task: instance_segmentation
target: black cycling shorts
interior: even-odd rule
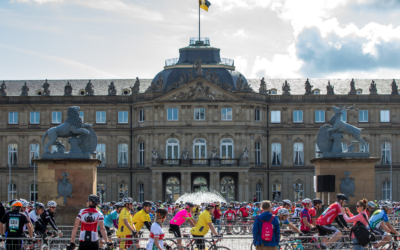
[[[383,236],[388,235],[385,231],[375,228],[371,230],[373,231],[372,232],[376,235],[379,236]]]
[[[197,246],[198,249],[205,249],[205,243],[204,236],[202,236],[192,235],[195,240],[195,242]]]
[[[180,238],[181,236],[180,226],[176,225],[170,224],[169,232],[175,234],[173,235],[177,238]]]
[[[80,241],[79,245],[78,250],[88,250],[99,249],[99,243],[98,241],[94,242],[90,242]]]
[[[320,226],[322,225],[316,225],[316,227],[320,236],[324,236],[328,235],[335,234],[339,231],[338,229],[331,225],[326,225]]]

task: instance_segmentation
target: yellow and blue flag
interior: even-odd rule
[[[208,0],[199,0],[199,2],[200,8],[205,9],[203,10],[208,11],[208,9],[211,4]]]

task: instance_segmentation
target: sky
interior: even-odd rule
[[[152,78],[163,69],[166,59],[179,57],[179,48],[188,46],[190,37],[198,37],[198,0],[0,0],[0,80],[43,79],[109,79]],[[212,3],[208,12],[201,10],[201,36],[209,37],[212,46],[220,48],[222,57],[234,59],[236,68],[248,78],[385,78],[400,78],[400,0],[208,0]]]

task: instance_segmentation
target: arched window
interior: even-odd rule
[[[119,184],[118,189],[118,193],[119,201],[123,200],[121,199],[124,198],[128,197],[128,185],[126,184]]]
[[[228,176],[226,176],[221,179],[221,195],[225,198],[227,202],[234,201],[235,199],[235,182],[233,178]]]
[[[108,201],[106,199],[106,192],[107,186],[104,184],[98,184],[97,187],[97,193],[100,199],[101,203]]]
[[[206,140],[202,139],[195,139],[194,141],[193,150],[194,154],[193,159],[206,159],[207,157],[207,151]],[[195,161],[196,164],[207,164],[207,160],[202,160],[204,161]]]
[[[176,177],[169,177],[166,182],[165,193],[165,199],[167,203],[172,203],[176,201],[179,197],[180,195],[180,179]]]
[[[128,144],[122,143],[124,144],[118,144],[118,166],[121,167],[127,167],[128,165]]]
[[[295,183],[294,185],[293,183],[294,193],[294,200],[297,201],[304,198],[304,185],[301,183]]]
[[[389,181],[385,181],[384,183],[383,181],[382,192],[382,200],[385,200],[390,199],[391,190],[391,186]]]
[[[261,201],[262,197],[262,185],[261,183],[257,183],[256,186],[256,197],[258,202]]]
[[[18,152],[18,145],[16,144],[9,144],[8,147],[8,165],[11,167],[16,167],[18,163],[17,150]]]
[[[139,202],[144,202],[144,185],[145,184],[141,183],[138,185],[139,193],[139,199],[138,197]]]
[[[30,187],[30,201],[32,201],[36,202],[38,197],[37,188],[37,184],[31,184]]]
[[[294,166],[303,166],[304,164],[304,154],[303,143],[294,143]]]
[[[200,177],[196,177],[193,182],[193,190],[194,192],[201,191],[207,191],[208,189],[208,183],[206,178],[201,176]]]
[[[272,195],[273,201],[280,201],[281,199],[281,191],[282,193],[281,184],[279,183],[273,183],[272,186]]]
[[[272,158],[272,166],[280,166],[282,165],[281,158],[281,144],[279,143],[272,143],[271,147],[272,153],[271,152]]]
[[[234,149],[233,140],[225,138],[227,139],[221,139],[221,150],[220,148],[221,155],[221,159],[233,159],[234,157]],[[223,160],[225,161],[221,161],[221,164],[232,164],[233,162],[234,161]]]
[[[8,200],[17,199],[17,185],[13,183],[9,184],[11,185],[7,185],[9,186],[8,191]]]
[[[167,140],[166,153],[167,159],[179,159],[179,141],[176,139],[175,139],[172,138]],[[170,164],[176,164],[180,161],[166,161]]]

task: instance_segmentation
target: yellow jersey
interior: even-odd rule
[[[121,212],[119,216],[118,225],[118,229],[116,235],[118,237],[124,237],[128,235],[131,235],[131,231],[125,226],[124,219],[127,219],[129,225],[132,225],[132,218],[130,212],[130,210],[126,208],[124,208]]]
[[[143,226],[144,226],[144,222],[151,222],[150,215],[143,210],[145,209],[142,209],[134,215],[132,219],[133,223],[135,226],[137,231],[140,231]]]
[[[192,228],[190,232],[191,232],[192,235],[199,236],[203,236],[207,234],[209,230],[209,225],[207,224],[212,222],[210,212],[207,210],[203,210],[205,211],[201,213],[197,222],[196,223],[195,227]]]

